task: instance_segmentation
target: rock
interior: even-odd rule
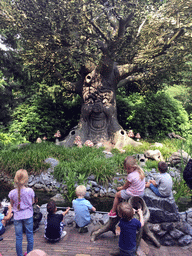
[[[59,164],[59,161],[53,158],[47,158],[45,161],[45,163],[50,163],[53,168]]]
[[[192,236],[192,229],[191,225],[184,221],[181,221],[176,224],[176,228],[183,232],[184,233],[188,235]]]
[[[93,180],[94,181],[96,177],[94,177],[96,176],[92,174],[86,179],[91,180]]]
[[[171,231],[170,232],[171,237],[175,238],[173,239],[178,239],[182,237],[183,235],[184,237],[184,233],[181,231],[177,229],[175,229]]]
[[[91,181],[88,183],[92,185],[92,187],[97,187],[98,186],[97,182],[93,181]]]
[[[161,143],[155,142],[155,144],[150,146],[153,147],[158,147],[162,148],[163,146],[163,144]]]
[[[35,184],[34,187],[36,189],[43,189],[45,186],[46,185],[40,184]]]
[[[176,152],[174,152],[168,160],[171,166],[179,166],[179,168],[182,162],[185,166],[186,165],[188,161],[191,157],[183,150],[179,150]]]
[[[98,187],[94,187],[94,190],[97,194],[100,190],[100,188]]]
[[[86,192],[85,197],[86,199],[90,199],[91,195],[90,197],[90,192]]]
[[[178,244],[181,246],[184,246],[189,245],[192,241],[192,237],[190,235],[186,235],[182,237],[178,240]]]
[[[176,241],[172,239],[172,237],[168,234],[167,233],[164,237],[160,238],[160,243],[163,245],[168,246],[172,246],[176,245]]]
[[[57,205],[58,204],[62,204],[66,202],[65,201],[64,197],[60,194],[56,194],[54,197],[50,198],[50,199],[55,201]]]
[[[134,157],[136,158],[138,162],[141,167],[146,165],[145,164],[145,163],[147,160],[144,154],[138,154]]]
[[[103,151],[103,153],[104,153],[106,158],[114,157],[113,156],[113,154],[109,151]]]
[[[149,222],[154,223],[171,222],[178,221],[179,219],[179,214],[178,209],[172,194],[170,197],[166,198],[162,198],[157,196],[148,188],[145,189],[143,200],[144,199],[148,208],[150,212],[150,217]]]
[[[158,150],[147,150],[144,154],[146,158],[147,158],[158,161],[164,161],[163,157],[162,156],[160,151]]]
[[[165,222],[166,223],[161,223],[161,229],[167,231],[172,231],[174,228],[173,223],[169,223]]]

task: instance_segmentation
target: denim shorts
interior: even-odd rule
[[[3,225],[0,231],[0,235],[2,235],[5,231],[5,227]]]
[[[127,199],[131,197],[132,196],[125,191],[127,190],[122,190],[120,191],[121,193],[121,198],[126,200]]]
[[[132,248],[134,249],[128,250],[124,250],[120,248],[120,256],[136,256],[136,247]]]

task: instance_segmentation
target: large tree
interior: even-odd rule
[[[156,91],[162,88],[164,79],[176,76],[188,59],[192,44],[192,34],[191,30],[192,22],[192,1],[180,0],[161,1],[97,0],[73,0],[69,1],[59,0],[14,0],[1,0],[0,22],[4,43],[12,43],[12,47],[17,46],[17,51],[23,61],[24,67],[33,79],[40,81],[44,79],[49,84],[60,83],[67,92],[79,94],[82,99],[81,118],[77,127],[72,130],[65,143],[72,146],[76,135],[80,136],[83,143],[88,139],[96,143],[103,140],[108,141],[114,144],[127,142],[126,133],[118,123],[116,111],[116,91],[118,87],[132,88],[136,91],[143,93],[150,90]]]

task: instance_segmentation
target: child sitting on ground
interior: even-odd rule
[[[96,208],[92,206],[92,204],[87,200],[84,197],[86,193],[86,187],[83,185],[81,185],[76,188],[76,194],[78,198],[72,201],[72,205],[74,209],[75,213],[75,217],[76,227],[79,228],[78,232],[80,233],[84,233],[88,232],[88,230],[87,225],[90,223],[91,219],[90,214],[90,210],[95,211],[96,211]]]
[[[162,197],[168,197],[171,195],[172,189],[173,184],[171,176],[167,172],[168,167],[166,163],[162,161],[161,160],[158,164],[158,170],[160,173],[156,180],[149,180],[149,182],[147,182],[145,186],[146,188],[150,188],[157,196]]]
[[[48,241],[53,242],[59,241],[60,239],[64,237],[67,233],[66,231],[63,231],[64,227],[63,219],[65,215],[69,212],[70,208],[69,208],[64,212],[61,214],[56,214],[57,210],[56,204],[55,201],[51,200],[53,201],[48,202],[47,207],[48,214],[47,219],[45,222],[45,232],[44,236]]]
[[[145,184],[145,176],[143,170],[138,166],[135,158],[131,156],[127,156],[124,161],[124,168],[127,172],[127,180],[123,186],[119,187],[117,187],[117,190],[121,190],[120,191],[116,193],[112,208],[108,216],[114,218],[118,216],[116,214],[117,206],[121,199],[126,199],[125,200],[132,196],[141,196],[141,198],[144,194]]]
[[[0,236],[5,232],[5,228],[7,223],[11,218],[13,216],[11,204],[8,205],[8,210],[6,215],[1,213],[0,214]],[[1,207],[1,202],[0,205]]]
[[[42,214],[40,210],[40,206],[36,203],[38,203],[38,198],[35,194],[34,202],[35,201],[33,205],[33,232],[36,232],[39,228],[39,223],[40,223],[42,218]]]
[[[138,209],[137,212],[139,216],[140,220],[140,221],[132,216],[135,214],[135,211],[130,204],[126,202],[123,202],[119,204],[117,208],[118,214],[121,218],[120,222],[119,223],[120,231],[119,242],[120,256],[132,256],[136,255],[136,231],[140,229],[140,228],[144,226],[144,222],[143,213],[141,209]]]

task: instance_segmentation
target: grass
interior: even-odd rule
[[[29,174],[38,174],[45,170],[50,166],[44,162],[45,159],[51,157],[59,160],[59,165],[55,168],[54,173],[55,177],[61,182],[65,181],[65,182],[71,189],[69,197],[72,198],[75,183],[82,184],[91,173],[96,176],[96,181],[104,184],[109,182],[117,173],[124,174],[123,164],[125,157],[129,155],[144,153],[147,149],[159,149],[164,159],[167,160],[172,154],[180,149],[182,149],[191,155],[192,151],[192,145],[191,141],[183,141],[176,139],[165,139],[159,142],[164,146],[160,148],[154,147],[154,141],[146,142],[148,141],[141,141],[142,145],[137,147],[129,146],[125,147],[125,153],[121,153],[116,149],[112,149],[113,157],[109,158],[106,158],[102,151],[105,149],[101,148],[92,148],[84,146],[80,148],[75,147],[69,148],[58,146],[50,142],[36,143],[32,143],[22,148],[15,146],[3,147],[0,151],[0,171],[3,171],[13,177],[18,169],[23,168],[27,170]],[[174,180],[174,188],[177,192],[175,196],[176,199],[183,196],[191,196],[190,191],[182,179],[180,180]],[[147,160],[145,170],[149,171],[153,168],[157,168],[157,162],[153,160]],[[181,168],[184,169],[185,165]]]

